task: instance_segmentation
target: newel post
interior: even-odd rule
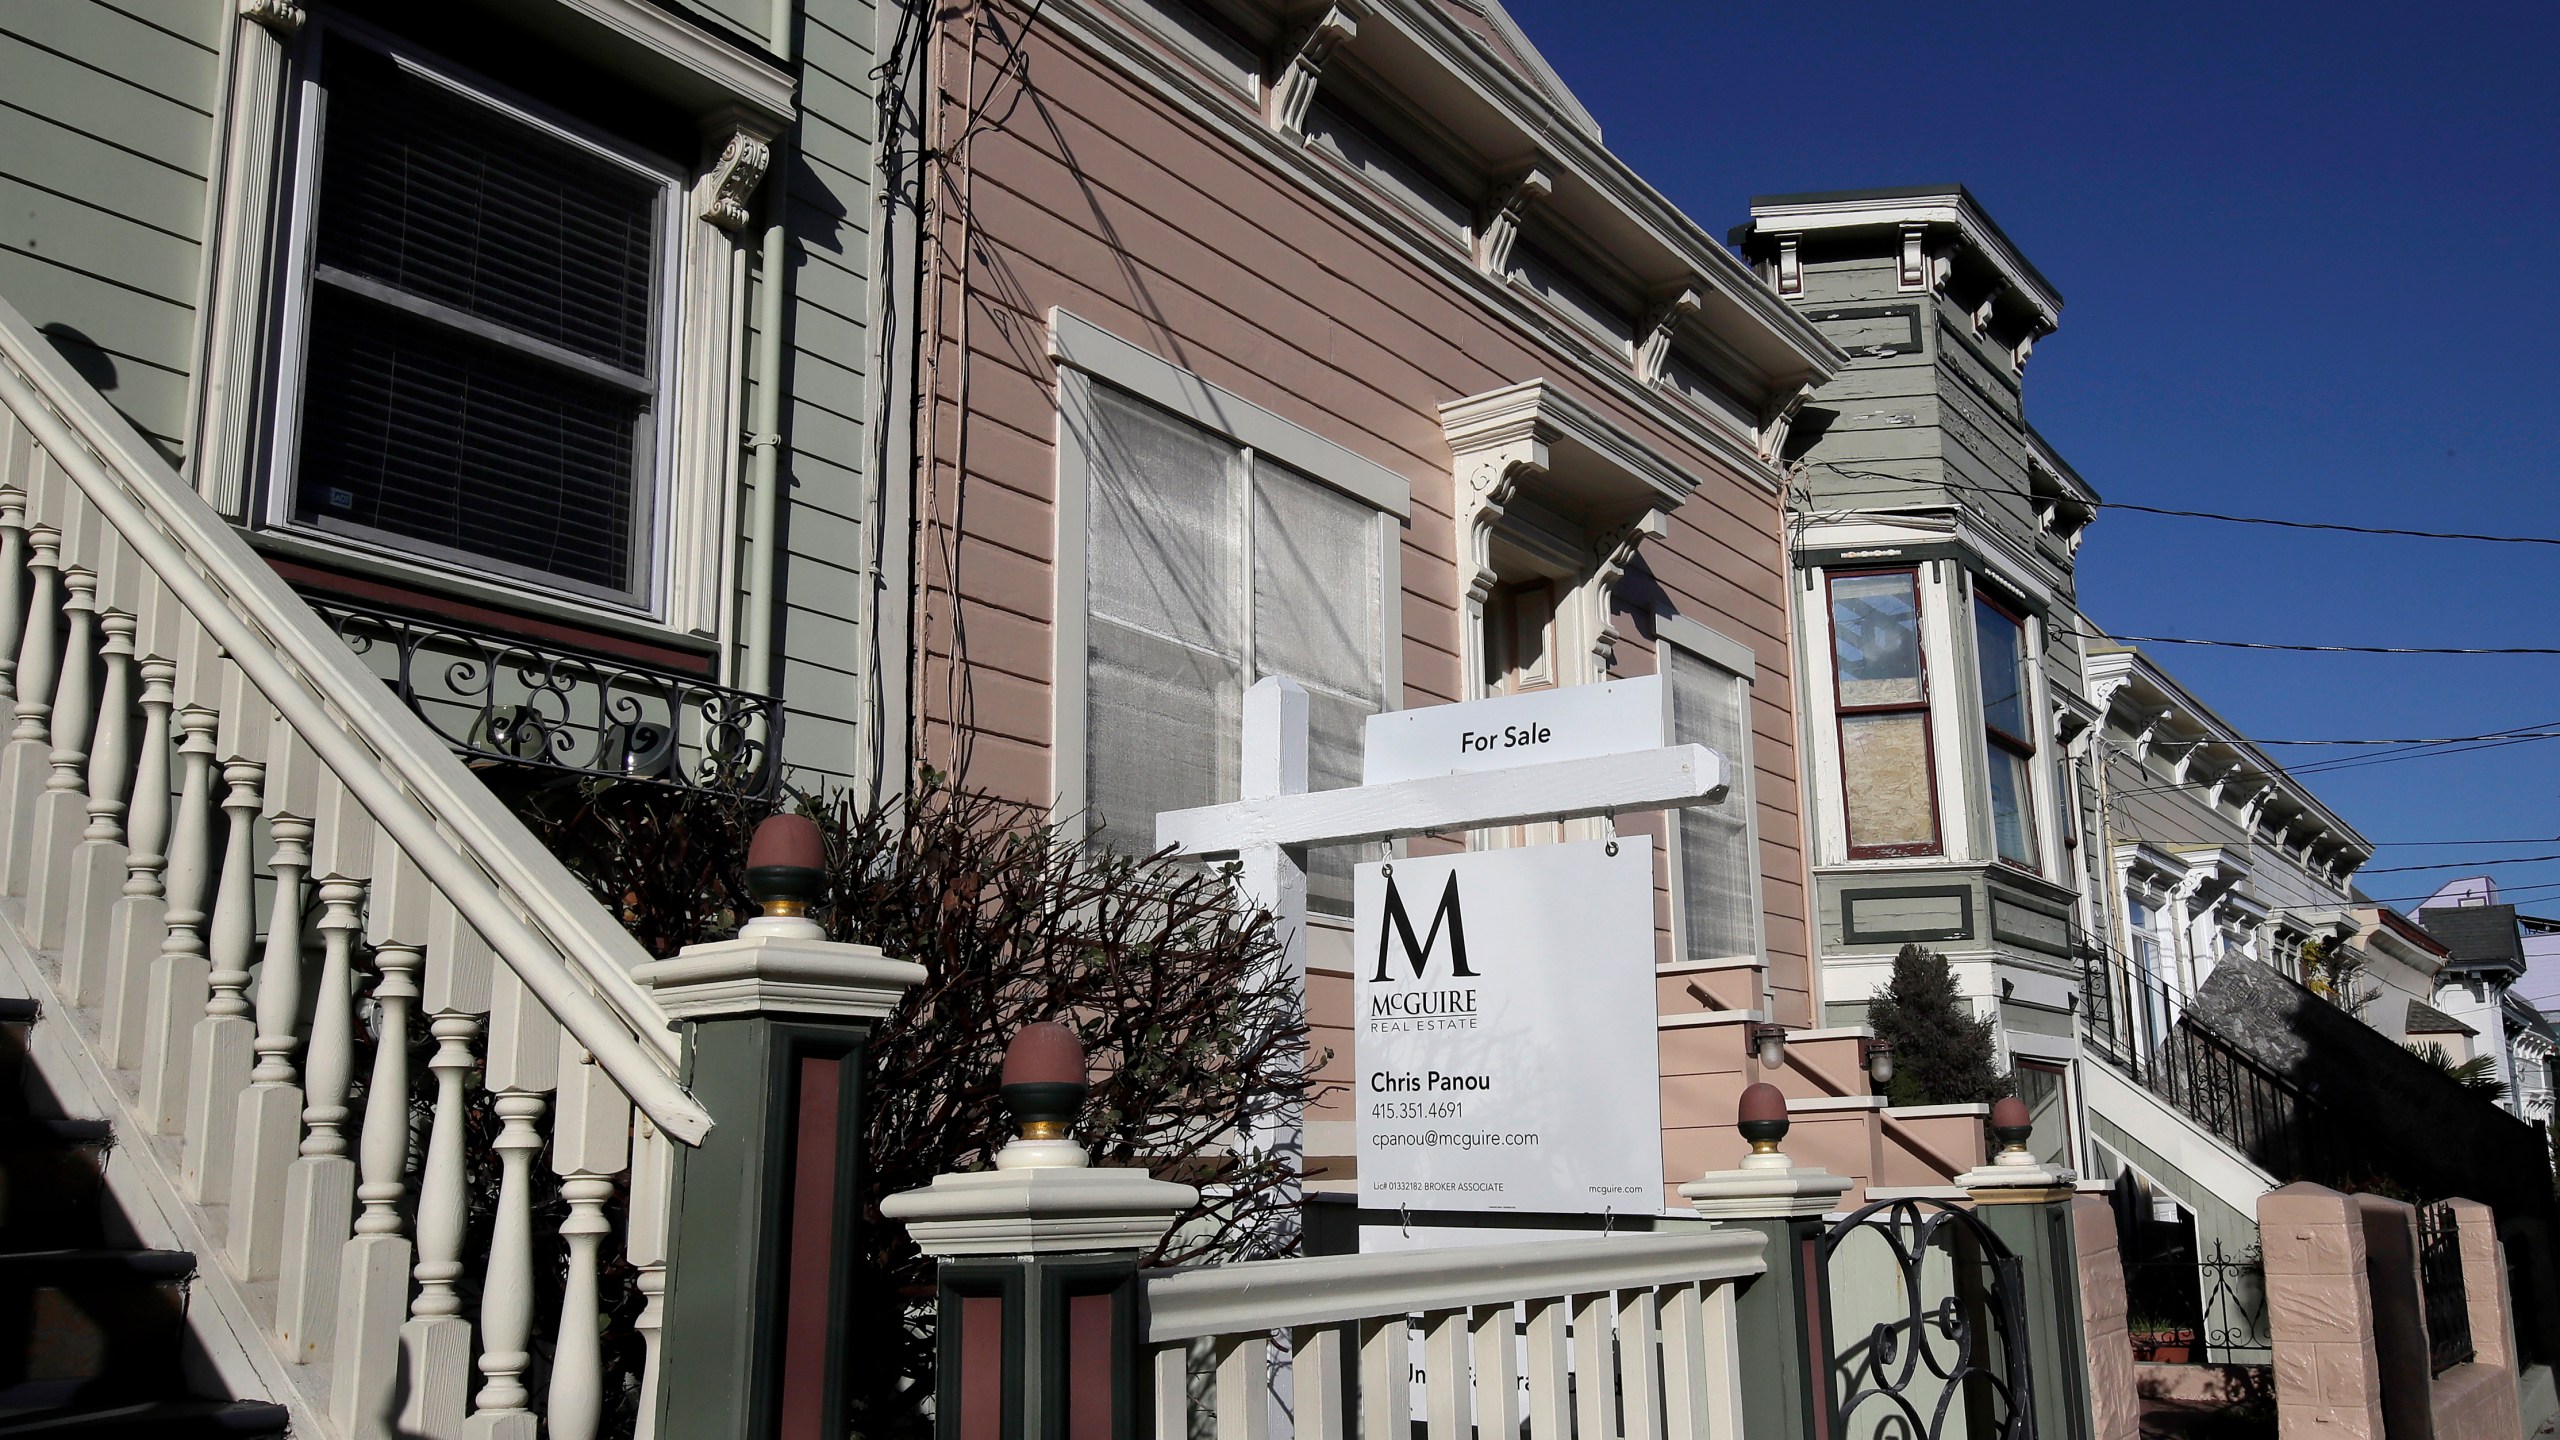
[[[825,887],[825,839],[806,816],[768,818],[756,831],[748,856],[748,887],[763,909],[734,940],[699,945],[635,968],[683,1033],[683,1081],[719,1121],[699,1147],[677,1147],[670,1192],[656,1393],[642,1398],[657,1435],[748,1440],[835,1440],[847,1430],[840,1376],[860,1360],[848,1347],[849,1291],[859,1244],[865,1058],[868,1039],[926,970],[869,946],[830,942],[806,912]]]
[[[1955,1184],[1967,1191],[1984,1226],[2008,1246],[2019,1262],[2020,1306],[2027,1335],[2036,1434],[2049,1440],[2087,1440],[2093,1433],[2091,1380],[2079,1282],[2072,1174],[2041,1165],[2025,1147],[2033,1126],[2026,1103],[2012,1095],[1994,1104],[1990,1128],[2001,1143],[1988,1164],[1955,1177]]]
[[[1778,1148],[1790,1126],[1785,1097],[1773,1084],[1755,1083],[1744,1091],[1738,1106],[1739,1129],[1752,1148],[1735,1170],[1709,1172],[1679,1188],[1700,1214],[1720,1225],[1764,1234],[1767,1272],[1745,1283],[1736,1295],[1745,1431],[1758,1440],[1836,1440],[1830,1436],[1830,1325],[1818,1251],[1826,1221],[1853,1180],[1815,1168],[1799,1167]]]
[[[939,1175],[928,1186],[889,1197],[883,1215],[905,1222],[920,1248],[939,1262],[936,1424],[939,1440],[1001,1435],[1011,1440],[1137,1440],[1146,1415],[1138,1263],[1199,1198],[1194,1187],[1154,1180],[1137,1168],[1095,1168],[1070,1129],[1088,1086],[1083,1048],[1066,1025],[1042,1022],[1019,1031],[1007,1049],[1000,1090],[1018,1133],[996,1156],[993,1170]]]

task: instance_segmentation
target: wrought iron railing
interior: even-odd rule
[[[2439,1202],[2418,1208],[2422,1292],[2434,1374],[2473,1359],[2474,1350],[2462,1262],[2458,1220],[2449,1204]]]
[[[312,607],[451,748],[471,763],[747,794],[767,794],[779,780],[780,702],[673,670],[537,646],[527,641],[329,599],[312,599]]]
[[[2084,959],[2082,1016],[2085,1041],[2101,1058],[2240,1151],[2282,1183],[2305,1179],[2343,1187],[2367,1176],[2367,1166],[2354,1140],[2309,1093],[2187,1019],[2184,999],[2155,976],[2095,958]]]

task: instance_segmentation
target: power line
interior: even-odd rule
[[[2087,638],[2123,643],[2176,645],[2310,653],[2435,655],[2542,656],[2560,655],[2560,647],[2536,646],[2480,647],[2351,645],[2272,642],[2211,638],[2128,635],[2107,636],[2083,635]]]
[[[2294,738],[2276,739],[2249,737],[2251,743],[2263,746],[2439,746],[2497,739],[2545,739],[2560,738],[2560,731],[2539,731],[2535,732],[2501,731],[2480,734],[2442,737],[2376,738],[2342,738],[2320,739]]]
[[[2471,869],[2496,865],[2517,865],[2560,860],[2560,852],[2540,855],[2487,859],[2476,858],[2463,861],[2391,866],[2362,866],[2357,870],[2358,875],[2369,874],[2458,869]]]
[[[2374,842],[2378,848],[2540,844],[2560,843],[2560,835],[2553,836],[2523,837],[2509,839],[2483,839]]]
[[[2560,546],[2560,537],[2447,531],[2315,521],[2147,505],[2123,501],[2094,500],[2079,502],[2098,508],[2229,523],[2386,537],[2550,546]],[[1928,479],[1855,469],[1821,461],[1819,467],[1847,478],[1880,480],[1896,484],[1967,490],[2009,500],[2030,499],[2020,492],[1949,478]]]

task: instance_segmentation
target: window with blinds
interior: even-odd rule
[[[643,606],[650,601],[660,427],[666,408],[667,241],[678,185],[673,173],[332,30],[311,87],[297,171],[306,230],[298,251],[303,349],[287,466],[270,514],[294,527],[583,597]]]
[[[1750,684],[1743,677],[1668,641],[1658,649],[1671,698],[1673,742],[1708,746],[1726,757],[1732,778],[1726,798],[1717,804],[1687,806],[1676,811],[1677,895],[1682,923],[1682,947],[1689,960],[1720,959],[1757,955],[1759,951],[1759,866],[1753,836],[1754,789],[1750,723]]]
[[[1303,684],[1310,697],[1310,786],[1328,790],[1358,783],[1366,717],[1382,708],[1384,625],[1382,513],[1157,407],[1096,384],[1088,442],[1086,802],[1090,833],[1126,854],[1150,853],[1157,812],[1234,800],[1239,795],[1240,715],[1245,687],[1267,675],[1284,675]],[[1318,910],[1348,911],[1351,855],[1339,850],[1309,857],[1309,901]]]

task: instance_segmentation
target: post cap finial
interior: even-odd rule
[[[1738,1129],[1751,1144],[1754,1155],[1776,1154],[1791,1125],[1786,1098],[1778,1087],[1765,1081],[1747,1086],[1740,1098],[1737,1111]]]
[[[749,892],[768,916],[802,917],[823,892],[826,871],[825,838],[816,823],[805,814],[775,814],[760,823],[753,834],[747,854],[746,882]]]
[[[1072,1137],[1072,1125],[1088,1090],[1085,1049],[1072,1027],[1052,1021],[1029,1024],[1017,1031],[1007,1048],[1000,1077],[999,1096],[1014,1120],[1017,1136],[997,1157],[999,1169],[1086,1165],[1090,1159]]]
[[[2033,1130],[2032,1114],[2024,1101],[2014,1095],[2001,1098],[1992,1107],[1989,1119],[1991,1131],[2001,1141],[2002,1151],[1993,1163],[2013,1160],[2017,1163],[2027,1163],[2026,1143]]]

